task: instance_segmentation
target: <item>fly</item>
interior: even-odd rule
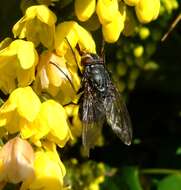
[[[101,133],[104,122],[107,121],[108,125],[112,128],[113,132],[127,145],[131,145],[132,135],[132,127],[130,117],[128,112],[124,101],[120,93],[113,83],[109,74],[105,66],[104,59],[96,54],[88,53],[81,52],[79,46],[77,48],[81,56],[81,63],[84,67],[84,70],[82,74],[82,80],[81,85],[82,95],[79,102],[80,102],[79,110],[80,118],[82,122],[82,140],[83,146],[87,155],[89,154],[90,149],[94,147],[97,140]],[[68,40],[66,39],[74,56],[76,62],[78,67],[77,61],[73,50]],[[73,84],[67,75],[66,76],[72,86]],[[61,68],[59,66],[55,65],[58,69],[62,72]]]
[[[95,143],[101,132],[104,122],[107,121],[108,125],[112,128],[113,132],[127,145],[131,145],[132,133],[132,129],[130,117],[123,99],[120,93],[114,85],[106,68],[105,69],[104,59],[96,54],[91,54],[83,53],[81,60],[81,64],[84,65],[84,70],[82,80],[82,84],[83,94],[80,100],[80,117],[82,121],[83,126],[82,133],[82,137],[83,145],[88,155],[89,155],[89,150],[94,147]]]

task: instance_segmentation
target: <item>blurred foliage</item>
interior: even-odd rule
[[[89,161],[82,157],[81,153],[77,148],[80,142],[68,148],[63,156],[66,161],[67,175],[65,180],[67,184],[67,190],[71,185],[73,190],[95,190],[99,189],[99,183],[101,190],[181,190],[181,156],[179,152],[181,145],[180,136],[181,138],[181,97],[181,67],[180,63],[181,57],[180,51],[181,45],[181,29],[179,28],[180,22],[175,28],[165,41],[161,43],[161,38],[168,30],[171,24],[179,13],[180,0],[161,0],[161,11],[158,20],[146,25],[139,24],[131,8],[129,13],[130,19],[127,20],[127,27],[123,30],[124,36],[121,36],[117,43],[112,45],[106,45],[105,49],[107,64],[113,78],[121,92],[128,95],[128,107],[132,120],[134,131],[134,139],[132,147],[125,147],[113,134],[106,126],[104,129],[104,147],[98,147],[91,151]],[[1,26],[0,39],[12,36],[11,29],[14,24],[22,14],[20,6],[23,12],[24,5],[19,2],[12,0],[8,4],[6,0],[2,0],[0,8],[0,22]],[[46,1],[47,4],[52,3],[51,9],[58,15],[62,15],[57,20],[71,19],[73,16],[73,2],[62,0],[60,1]],[[94,34],[97,44],[100,45],[100,32],[98,29]],[[29,1],[30,5],[45,3],[45,1]],[[13,189],[8,186],[7,189]]]

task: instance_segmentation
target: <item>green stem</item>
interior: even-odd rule
[[[155,168],[150,169],[148,168],[149,169],[144,169],[140,170],[140,173],[143,174],[153,174],[158,175],[162,174],[166,175],[171,174],[181,174],[181,170],[173,169],[169,169]]]

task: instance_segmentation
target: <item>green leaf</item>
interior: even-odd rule
[[[143,190],[140,183],[139,176],[139,171],[137,167],[125,167],[122,171],[122,175],[129,189],[130,190]]]
[[[109,177],[108,176],[102,185],[101,183],[101,190],[105,189],[118,190],[143,190],[140,183],[139,176],[139,171],[137,167],[125,167],[122,169],[118,170],[118,171],[115,176]]]
[[[181,175],[179,174],[173,174],[175,175],[170,175],[166,177],[158,183],[158,190],[181,190]]]

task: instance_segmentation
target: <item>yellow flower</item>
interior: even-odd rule
[[[81,49],[86,51],[89,52],[94,53],[96,52],[95,47],[95,43],[90,33],[87,31],[82,27],[75,22],[73,21],[69,21],[61,23],[56,27],[55,42],[55,48],[58,55],[63,56],[66,54],[67,50],[71,48],[73,49],[76,47],[77,43],[79,44]],[[68,39],[69,45],[67,42]]]
[[[118,10],[118,0],[98,0],[96,8],[96,12],[98,16],[99,20],[101,23],[102,24],[107,24],[113,21],[115,18],[117,14]]]
[[[81,21],[85,21],[89,19],[91,17],[95,10],[96,4],[96,0],[83,0],[85,1],[79,0],[75,0],[75,13],[79,20]]]
[[[80,49],[85,51],[88,52],[92,53],[96,53],[96,48],[95,43],[90,33],[81,26],[77,24],[76,23],[75,28],[76,32],[78,36],[78,43],[80,47]]]
[[[54,46],[55,29],[56,15],[44,5],[38,5],[36,6],[32,6],[28,8],[27,9],[25,15],[14,25],[13,30],[14,37],[25,38],[29,41],[31,41],[36,45],[37,45],[41,42],[45,47],[52,49]]]
[[[19,88],[13,91],[10,95],[7,101],[1,106],[0,111],[0,127],[5,127],[8,132],[11,133],[15,133],[19,131],[24,127],[27,127],[27,124],[30,123],[35,120],[36,117],[40,110],[40,107],[41,103],[38,97],[37,96],[30,87],[26,87],[24,88]],[[30,130],[31,134],[35,131]]]
[[[64,109],[61,105],[57,103],[53,100],[48,100],[44,102],[43,102],[41,106],[41,109],[36,119],[32,124],[36,130],[36,133],[31,137],[31,141],[37,145],[41,146],[41,142],[37,142],[42,138],[46,139],[45,138],[61,147],[64,147],[67,141],[71,138],[71,134],[67,121],[67,116]]]
[[[89,190],[100,190],[99,186],[100,185],[94,182],[92,182],[89,186]]]
[[[113,21],[109,23],[102,26],[102,30],[105,41],[109,43],[113,43],[117,41],[119,37],[121,32],[123,31],[124,27],[125,16],[123,15],[122,15],[118,10],[117,15]]]
[[[51,190],[49,189],[56,190],[63,190],[63,178],[65,175],[66,170],[63,164],[59,158],[58,153],[54,151],[39,151],[35,153],[35,162],[34,164],[35,176],[34,180],[28,180],[24,182],[23,183],[20,189],[21,190]]]
[[[68,138],[72,138],[71,134],[67,121],[67,116],[65,111],[63,107],[59,104],[52,100],[50,100],[45,102],[47,109],[47,115],[50,115],[47,120],[47,122],[50,126],[50,131],[47,137],[47,139],[57,144],[58,146],[63,147],[65,146],[65,143],[70,139]]]
[[[22,140],[21,138],[17,137],[15,137],[7,142],[1,149],[0,152],[0,179],[1,183],[2,181],[14,183],[18,183],[34,177],[34,165],[33,167],[34,161],[34,152],[31,146],[26,140]]]
[[[77,33],[76,33],[74,28],[77,23],[73,21],[66,21],[68,22],[63,22],[57,25],[56,29],[55,38],[55,48],[58,55],[63,56],[64,56],[68,48],[70,48],[66,41],[66,39],[68,40],[72,48],[74,49],[78,41],[78,37]]]
[[[136,6],[135,9],[138,20],[142,23],[147,23],[151,21],[156,19],[158,17],[160,8],[160,0],[151,0],[153,1],[147,0],[140,0]]]
[[[160,0],[155,0],[155,7],[153,16],[152,20],[156,20],[159,15],[160,9]]]
[[[71,133],[68,126],[67,121],[67,116],[63,107],[59,104],[52,100],[45,101],[41,105],[41,103],[37,96],[29,86],[25,88],[19,88],[12,92],[9,98],[3,105],[0,109],[0,126],[5,128],[9,133],[13,133],[20,132],[20,135],[25,139],[30,138],[31,141],[38,146],[42,146],[40,141],[42,138],[46,138],[62,147],[64,146],[71,136]]]
[[[32,42],[29,42],[21,40],[15,40],[7,47],[0,51],[0,89],[6,94],[12,92],[15,88],[20,87],[29,86],[27,85],[31,84],[35,77],[35,67],[37,64],[38,60],[38,56],[36,51]]]
[[[102,26],[102,30],[103,36],[105,41],[109,43],[113,43],[117,41],[120,35],[124,28],[124,24],[126,17],[126,6],[121,0],[120,2],[117,0],[98,0],[96,10],[100,23],[101,21]]]
[[[37,74],[36,79],[34,84],[34,88],[35,88],[37,93],[41,95],[41,92],[47,93],[53,97],[55,99],[62,104],[66,104],[71,102],[73,99],[77,97],[77,92],[80,86],[80,79],[77,73],[77,66],[76,61],[77,59],[80,63],[80,55],[78,58],[77,53],[75,51],[76,59],[70,50],[69,49],[65,55],[65,56],[60,57],[55,54],[51,52],[46,51],[41,55],[40,62],[37,69]]]

